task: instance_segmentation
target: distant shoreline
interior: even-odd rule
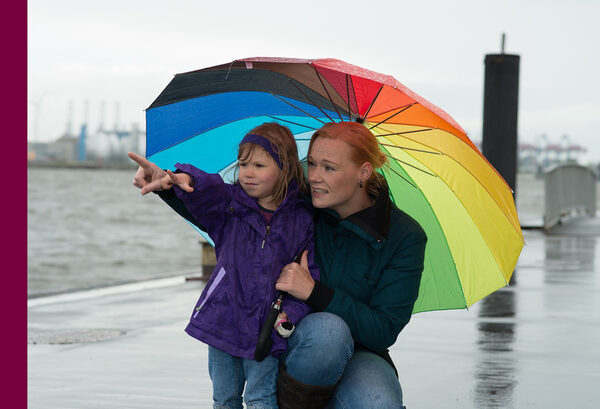
[[[134,170],[138,167],[135,163],[121,162],[81,162],[77,161],[69,162],[51,162],[29,161],[27,165],[30,168],[55,168],[78,169],[113,169]]]

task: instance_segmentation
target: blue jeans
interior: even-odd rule
[[[242,391],[247,409],[277,409],[276,390],[276,383],[279,360],[271,356],[266,357],[262,362],[232,356],[216,348],[209,346],[209,373],[213,386],[213,409],[242,409]],[[243,384],[246,384],[245,392]]]
[[[288,341],[288,350],[283,357],[288,374],[297,380],[309,385],[321,386],[332,385],[342,378],[333,396],[326,409],[349,409],[353,408],[370,409],[403,409],[402,389],[394,370],[390,364],[376,354],[361,350],[354,351],[354,343],[347,324],[335,314],[321,312],[309,314],[301,321]]]

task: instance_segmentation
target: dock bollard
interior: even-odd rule
[[[202,281],[208,281],[217,263],[215,251],[213,246],[209,243],[201,239],[199,242],[201,246],[202,258],[202,268],[200,276],[194,276],[186,277],[186,281],[193,281],[197,280]]]

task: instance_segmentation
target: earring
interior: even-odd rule
[[[361,179],[359,182],[359,188],[363,188],[363,182]]]

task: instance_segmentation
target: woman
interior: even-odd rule
[[[300,264],[292,263],[284,267],[275,287],[304,301],[316,311],[302,320],[288,341],[288,351],[283,358],[278,383],[278,401],[280,409],[293,408],[379,408],[402,408],[402,392],[396,372],[387,350],[410,319],[418,293],[427,238],[419,224],[391,203],[386,182],[375,170],[385,164],[386,158],[372,133],[359,123],[327,123],[312,136],[308,154],[308,177],[313,205],[316,209],[315,222],[316,260],[320,270],[320,281],[313,280],[308,270],[305,254]],[[149,192],[160,169],[149,166],[139,169],[133,184]],[[168,204],[193,223],[177,201],[163,195]]]

